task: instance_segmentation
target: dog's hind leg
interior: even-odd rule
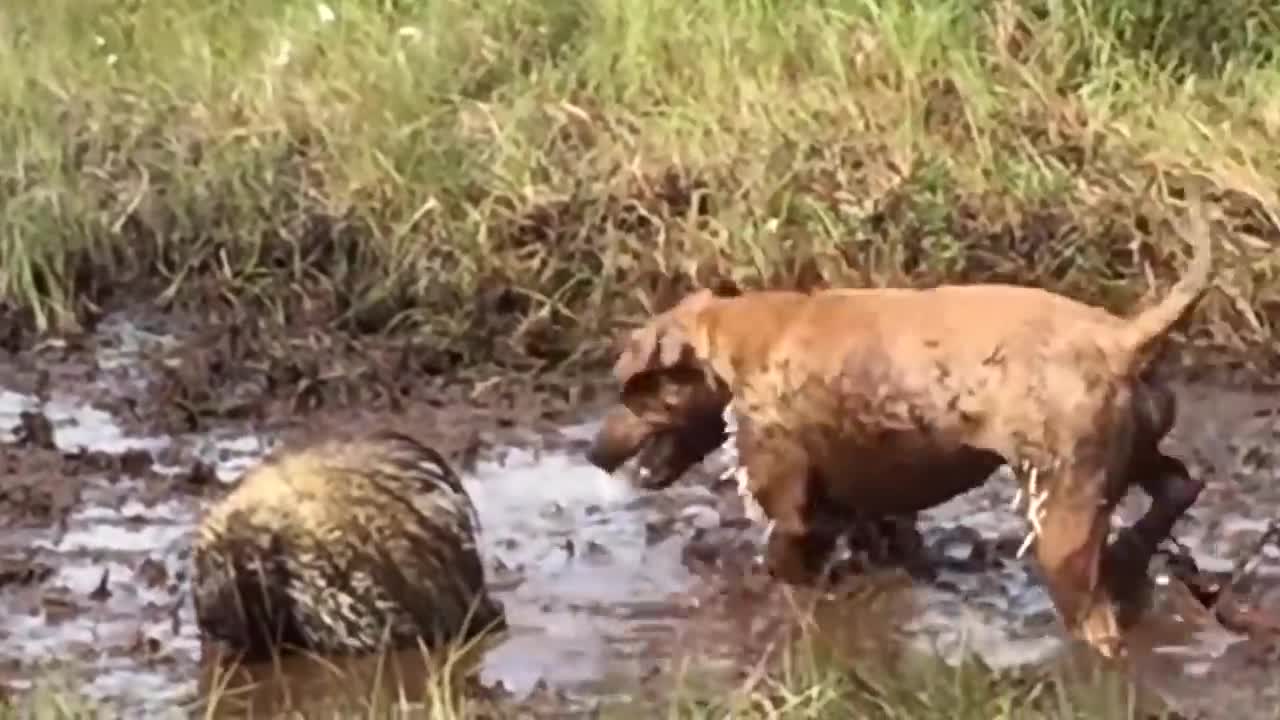
[[[1135,601],[1145,584],[1148,567],[1161,542],[1172,534],[1173,526],[1194,504],[1203,488],[1203,482],[1191,476],[1185,464],[1177,459],[1154,450],[1134,465],[1135,481],[1151,499],[1151,504],[1146,513],[1129,527],[1124,529],[1108,549],[1106,559],[1106,578],[1118,597],[1126,602]]]
[[[1142,474],[1137,479],[1138,483],[1151,498],[1152,504],[1146,513],[1125,532],[1144,542],[1144,547],[1154,552],[1158,544],[1171,535],[1174,525],[1195,503],[1204,487],[1203,481],[1192,477],[1184,462],[1171,456],[1159,453],[1142,467]]]
[[[1132,450],[1125,477],[1126,485],[1138,485],[1151,499],[1149,510],[1130,527],[1123,530],[1107,552],[1105,572],[1114,592],[1127,603],[1139,600],[1139,593],[1146,585],[1148,566],[1161,542],[1171,535],[1174,525],[1197,500],[1203,488],[1203,482],[1192,477],[1183,461],[1161,452],[1159,444],[1172,428],[1176,414],[1176,397],[1168,386],[1143,383],[1137,386],[1133,404],[1135,425]]]

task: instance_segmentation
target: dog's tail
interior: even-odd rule
[[[1212,259],[1212,240],[1208,224],[1204,217],[1203,204],[1200,194],[1197,190],[1192,192],[1190,198],[1189,239],[1193,245],[1193,256],[1183,276],[1159,303],[1137,314],[1130,319],[1122,341],[1127,351],[1127,368],[1129,372],[1137,372],[1151,360],[1155,346],[1163,339],[1169,330],[1185,316],[1206,293],[1210,287]]]

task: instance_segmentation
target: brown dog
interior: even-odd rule
[[[737,442],[753,495],[775,526],[767,548],[770,571],[787,582],[808,582],[850,516],[911,515],[981,485],[1004,463],[1015,469],[1032,499],[1036,555],[1051,595],[1067,626],[1108,657],[1123,649],[1112,601],[1124,576],[1143,576],[1151,555],[1203,487],[1179,460],[1163,454],[1157,446],[1172,426],[1176,409],[1170,390],[1142,377],[1166,334],[1208,290],[1212,242],[1197,198],[1192,213],[1195,253],[1186,274],[1160,303],[1127,319],[1042,289],[1004,285],[942,286],[930,289],[839,289],[811,293],[764,291],[720,298],[705,289],[691,294],[632,333],[614,368],[630,418],[617,409],[595,441],[591,460],[608,471],[653,441],[675,460],[653,485],[672,481],[724,432],[711,421],[731,402],[739,423]],[[1150,510],[1105,551],[1112,510],[1131,484],[1139,484],[1153,500]]]

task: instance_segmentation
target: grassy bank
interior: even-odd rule
[[[1139,691],[1118,674],[1093,669],[1059,668],[1051,672],[995,672],[974,659],[953,666],[933,658],[914,656],[892,667],[867,663],[851,666],[807,648],[798,648],[766,671],[754,672],[736,687],[707,689],[692,681],[664,700],[609,701],[596,707],[594,716],[606,720],[637,720],[663,716],[672,720],[778,719],[837,720],[1068,720],[1170,720],[1182,718],[1155,697]],[[479,700],[439,682],[426,681],[424,688],[404,687],[375,692],[353,681],[338,694],[331,689],[324,696],[302,692],[265,703],[244,704],[245,688],[232,686],[211,695],[186,713],[192,717],[279,717],[453,720],[579,716],[585,710],[580,704],[570,708],[550,697],[519,702]],[[84,699],[64,682],[50,682],[25,697],[20,704],[0,705],[0,718],[28,717],[43,720],[77,720],[111,716],[113,712]]]
[[[726,278],[747,287],[995,279],[1037,283],[1120,310],[1174,277],[1188,253],[1167,224],[1183,183],[1207,182],[1219,207],[1221,288],[1197,313],[1196,343],[1273,355],[1280,316],[1280,195],[1280,36],[1280,13],[1264,2],[1040,0],[878,2],[859,0],[589,3],[554,0],[313,2],[48,0],[15,5],[0,17],[0,289],[11,342],[25,329],[75,329],[111,303],[142,297],[165,306],[199,307],[209,320],[246,314],[295,326],[316,323],[357,333],[406,332],[437,352],[434,364],[520,359],[574,366],[600,359],[610,331],[691,285]]]

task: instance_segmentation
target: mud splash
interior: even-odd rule
[[[146,391],[150,379],[137,360],[149,347],[173,345],[173,340],[116,320],[103,324],[91,380],[61,380],[41,394],[0,386],[0,449],[7,462],[0,503],[8,531],[0,535],[0,610],[8,619],[0,630],[0,683],[22,692],[54,669],[72,674],[82,692],[121,711],[163,712],[198,698],[202,653],[186,588],[191,530],[199,512],[277,441],[277,434],[227,424],[209,432],[159,437],[131,434],[105,398]],[[736,494],[711,480],[734,459],[723,450],[707,462],[695,481],[650,494],[586,465],[580,453],[596,426],[590,422],[564,428],[536,445],[503,447],[484,453],[464,475],[482,518],[482,548],[495,592],[507,608],[510,630],[477,660],[479,683],[518,698],[551,689],[566,709],[631,695],[645,682],[695,657],[701,670],[731,675],[752,664],[791,611],[796,595],[767,582],[751,569],[761,531],[746,523]],[[951,656],[974,651],[996,668],[1053,663],[1073,655],[1030,563],[1013,556],[1027,528],[1011,506],[1012,487],[993,483],[923,515],[924,533],[941,573],[933,584],[869,575],[855,591],[816,600],[815,618],[831,637],[862,648],[870,638]],[[1208,488],[1177,534],[1205,569],[1228,572],[1259,538],[1280,505],[1280,424],[1277,399],[1187,387],[1176,443],[1207,476]],[[1206,702],[1247,712],[1275,700],[1274,659],[1260,664],[1259,653],[1273,652],[1194,609],[1168,584],[1153,619],[1138,629],[1141,647],[1132,670],[1190,708]],[[1255,563],[1253,596],[1280,611],[1280,551],[1271,548]],[[1146,503],[1133,496],[1120,515],[1130,522]],[[46,418],[47,439],[32,435],[33,418]],[[1195,689],[1207,683],[1216,688],[1209,702]]]

